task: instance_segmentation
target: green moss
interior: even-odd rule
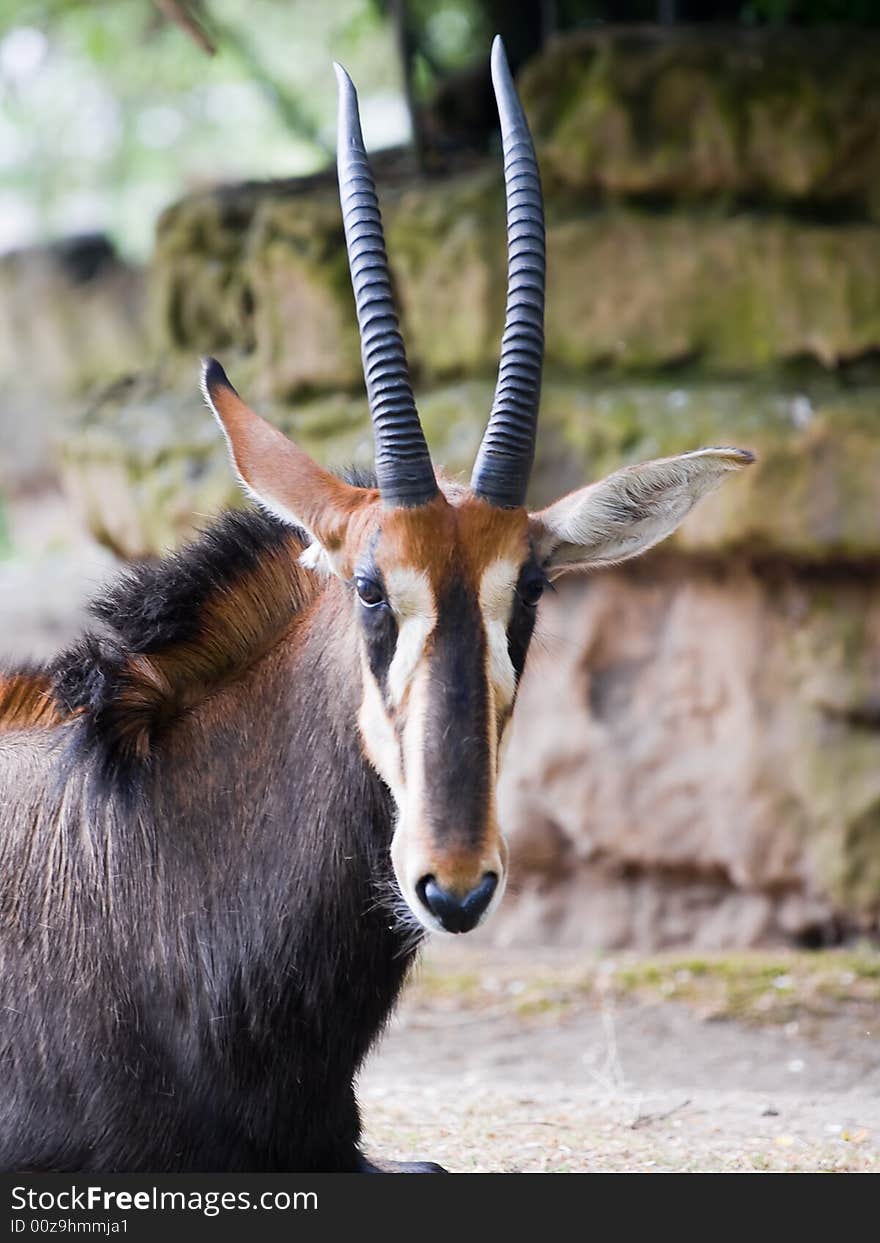
[[[880,387],[850,392],[824,380],[794,391],[760,383],[711,383],[678,377],[666,383],[573,383],[550,372],[545,383],[531,501],[538,506],[626,464],[715,444],[733,444],[756,451],[759,461],[704,502],[666,547],[685,553],[718,554],[740,551],[816,563],[875,560],[880,554],[880,444],[875,433],[880,406]],[[97,463],[109,461],[139,489],[136,512],[119,498],[130,531],[142,525],[132,550],[150,551],[148,527],[169,534],[149,480],[151,472],[181,490],[174,502],[174,530],[188,531],[192,513],[206,514],[237,494],[218,435],[201,402],[192,359],[185,356],[178,367],[117,387],[91,408],[65,435],[63,455],[71,482],[90,476]],[[324,464],[372,464],[372,440],[365,397],[342,392],[281,402],[274,399],[259,357],[225,360],[240,391]],[[422,421],[436,461],[454,475],[468,477],[491,405],[494,380],[486,377],[419,392]],[[853,614],[844,612],[823,638],[824,654],[839,648],[856,668],[865,639],[853,629]],[[106,538],[114,523],[113,514],[105,513],[99,525]],[[124,549],[127,538],[117,534],[113,546]]]
[[[704,211],[664,214],[609,209],[552,224],[548,231],[547,360],[578,369],[607,362],[624,371],[652,369],[693,358],[707,371],[732,373],[765,369],[789,358],[814,357],[826,367],[871,350],[880,342],[880,294],[874,275],[880,265],[880,228],[850,225],[832,228],[755,215],[729,217]]]
[[[861,915],[873,916],[880,912],[880,793],[876,801],[847,823],[844,829],[839,889],[839,899],[847,909]]]
[[[168,208],[159,219],[154,255],[150,266],[149,291],[151,330],[154,344],[160,351],[175,350],[197,353],[222,350],[234,345],[252,349],[253,337],[245,262],[252,224],[260,193],[254,186],[247,185],[194,195]]]
[[[503,183],[497,167],[438,183],[425,183],[389,199],[385,212],[388,246],[408,353],[425,378],[476,373],[496,365],[498,341],[503,320],[506,283]]]
[[[789,1022],[796,1018],[864,1010],[880,1003],[880,951],[866,947],[852,950],[815,953],[745,953],[696,956],[663,955],[566,961],[554,967],[541,960],[497,965],[482,973],[429,957],[412,980],[413,1002],[429,1009],[500,1009],[534,1022],[552,1021],[585,1005],[606,1005],[626,999],[649,1004],[670,1000],[689,1006],[706,1018],[731,1019],[760,1024]]]
[[[607,205],[598,211],[555,201],[549,189],[547,363],[581,371],[604,364],[632,373],[697,359],[707,372],[747,372],[807,356],[827,367],[880,349],[880,227],[856,224],[820,225],[757,213],[730,215],[718,207],[661,213]],[[182,204],[159,233],[151,283],[156,342],[171,351],[214,351],[232,345],[257,352],[266,392],[283,399],[309,389],[357,385],[359,349],[336,191],[322,184],[248,190],[246,211],[228,212],[221,193]],[[505,267],[502,181],[496,163],[460,175],[382,194],[390,261],[411,363],[424,380],[488,373],[495,368],[504,315]],[[600,110],[613,131],[613,115]]]
[[[786,32],[680,30],[617,32],[610,30],[571,35],[559,40],[525,69],[520,86],[534,130],[548,183],[579,192],[590,190],[686,200],[708,195],[734,195],[776,204],[809,201],[874,211],[880,179],[880,146],[872,126],[870,101],[880,97],[880,45],[876,35],[825,33],[822,39]]]
[[[257,360],[263,392],[282,401],[312,390],[356,386],[361,380],[360,347],[339,206],[335,196],[324,190],[309,196],[295,194],[266,199],[255,214],[246,263],[248,285],[254,305],[253,315]]]

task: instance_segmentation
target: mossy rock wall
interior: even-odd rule
[[[880,217],[880,37],[874,32],[679,29],[590,32],[562,39],[529,65],[522,76],[521,90],[551,190],[579,197],[591,193],[690,201],[708,198],[756,199],[781,205]]]
[[[87,391],[90,386],[143,363],[141,273],[120,259],[107,239],[100,235],[74,237],[60,243],[0,254],[0,378],[4,385],[29,386],[63,395]]]
[[[547,361],[569,368],[649,369],[690,359],[710,370],[744,372],[806,357],[830,367],[880,349],[880,40],[875,35],[680,31],[587,34],[561,39],[525,68],[521,85],[541,159],[548,213]],[[264,395],[287,399],[302,390],[359,386],[358,349],[333,176],[299,182],[252,184],[198,195],[171,208],[160,223],[152,280],[156,342],[165,353],[234,349],[249,351]],[[502,323],[505,268],[501,164],[497,158],[467,172],[415,181],[379,177],[391,263],[412,365],[426,380],[492,372]]]
[[[89,234],[50,245],[17,250],[0,255],[0,475],[0,495],[33,487],[53,474],[53,434],[93,386],[144,364],[144,274],[121,260],[106,237]]]
[[[814,224],[776,214],[710,212],[703,207],[662,214],[631,206],[607,206],[577,214],[559,210],[548,223],[547,365],[577,370],[601,366],[629,372],[695,361],[707,370],[739,374],[806,357],[829,367],[880,350],[880,224]],[[169,354],[246,349],[263,395],[286,399],[313,389],[361,386],[359,349],[338,204],[325,191],[306,200],[268,185],[250,220],[247,240],[229,260],[221,254],[198,263],[179,253],[203,214],[212,217],[218,204],[202,197],[179,207],[172,235],[160,231],[153,280],[159,346]],[[500,170],[496,168],[383,195],[390,260],[408,352],[414,370],[426,380],[494,371],[503,322],[506,262]]]
[[[706,555],[746,554],[820,566],[880,559],[880,385],[852,390],[828,378],[789,390],[753,382],[577,383],[552,378],[545,384],[540,434],[530,496],[535,507],[626,464],[713,444],[733,443],[757,453],[758,463],[701,505],[666,546],[687,553]],[[81,416],[61,448],[65,476],[92,529],[124,557],[140,557],[166,550],[192,534],[204,514],[237,501],[238,493],[222,440],[200,397],[193,367],[189,392],[170,391],[162,372],[124,381],[108,391]],[[365,400],[338,393],[304,399],[292,406],[261,404],[260,409],[319,460],[329,466],[371,465],[373,449]],[[493,383],[486,380],[472,380],[433,388],[420,394],[420,415],[436,462],[450,473],[467,479],[491,404]]]
[[[519,876],[496,929],[502,940],[550,939],[598,946],[741,945],[778,940],[817,941],[880,926],[880,204],[880,46],[874,38],[650,32],[597,33],[561,40],[524,70],[521,86],[538,144],[548,205],[547,364],[531,502],[536,506],[627,463],[716,443],[753,449],[759,461],[698,507],[674,538],[645,561],[565,583],[548,603],[518,711],[501,801]],[[123,557],[152,555],[179,544],[213,511],[241,501],[218,433],[197,392],[197,356],[217,352],[244,396],[326,465],[370,464],[372,446],[335,181],[331,175],[202,192],[168,209],[160,223],[150,277],[150,361],[90,403],[62,449],[66,485],[93,532]],[[437,462],[466,479],[490,408],[504,313],[506,266],[501,160],[495,157],[432,179],[378,176],[391,268],[423,423]]]
[[[659,948],[689,944],[709,948],[791,941],[816,947],[847,933],[877,931],[880,906],[880,574],[842,568],[825,578],[788,564],[756,563],[734,557],[692,564],[658,555],[587,579],[572,579],[546,605],[514,718],[499,806],[516,872],[510,921],[523,944],[550,940],[595,948]]]

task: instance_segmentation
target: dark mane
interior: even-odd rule
[[[316,590],[315,576],[297,564],[307,540],[303,533],[264,513],[253,511],[228,511],[192,543],[156,562],[147,562],[124,571],[89,607],[103,627],[89,632],[44,669],[31,668],[0,676],[0,730],[53,725],[75,717],[81,720],[85,739],[101,748],[111,768],[123,761],[147,761],[155,738],[181,713],[265,654]]]
[[[248,579],[267,559],[282,550],[298,556],[308,541],[302,532],[259,510],[231,511],[224,513],[196,539],[160,560],[143,562],[121,573],[90,606],[90,612],[106,625],[131,652],[150,654],[168,646],[194,641],[202,630],[204,609],[216,598],[247,583]]]

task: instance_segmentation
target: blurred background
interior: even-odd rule
[[[468,475],[490,406],[504,312],[506,268],[502,166],[487,64],[492,34],[502,32],[536,140],[548,208],[547,362],[532,500],[537,505],[628,462],[723,442],[754,449],[759,463],[702,504],[674,539],[640,561],[565,582],[544,602],[512,733],[500,799],[515,871],[496,919],[473,937],[435,944],[361,1085],[369,1152],[440,1160],[453,1169],[880,1169],[880,375],[880,8],[876,0],[523,0],[0,0],[0,663],[49,658],[88,622],[84,603],[120,564],[173,549],[238,497],[220,438],[197,390],[199,355],[217,353],[246,397],[326,464],[369,463],[372,448],[333,166],[336,57],[355,78],[380,191],[394,281],[424,424],[437,461]]]
[[[504,204],[499,141],[486,61],[493,32],[503,32],[537,143],[547,198],[549,275],[546,376],[533,499],[537,505],[627,462],[716,442],[753,448],[760,463],[700,507],[675,539],[641,562],[566,583],[547,604],[517,717],[501,799],[517,865],[512,894],[488,936],[497,943],[639,950],[834,945],[877,936],[880,890],[880,11],[874,0],[733,0],[715,3],[461,0],[0,0],[0,649],[8,660],[48,657],[83,625],[83,603],[119,560],[160,555],[237,498],[222,446],[196,389],[199,354],[218,353],[241,391],[325,463],[369,462],[371,445],[332,160],[335,138],[334,57],[344,61],[359,85],[367,144],[375,156],[393,273],[425,426],[438,462],[468,471],[490,405],[505,298]]]

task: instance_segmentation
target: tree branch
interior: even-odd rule
[[[204,28],[183,0],[153,0],[156,6],[167,20],[181,28],[203,51],[212,56],[216,54],[216,46]]]

